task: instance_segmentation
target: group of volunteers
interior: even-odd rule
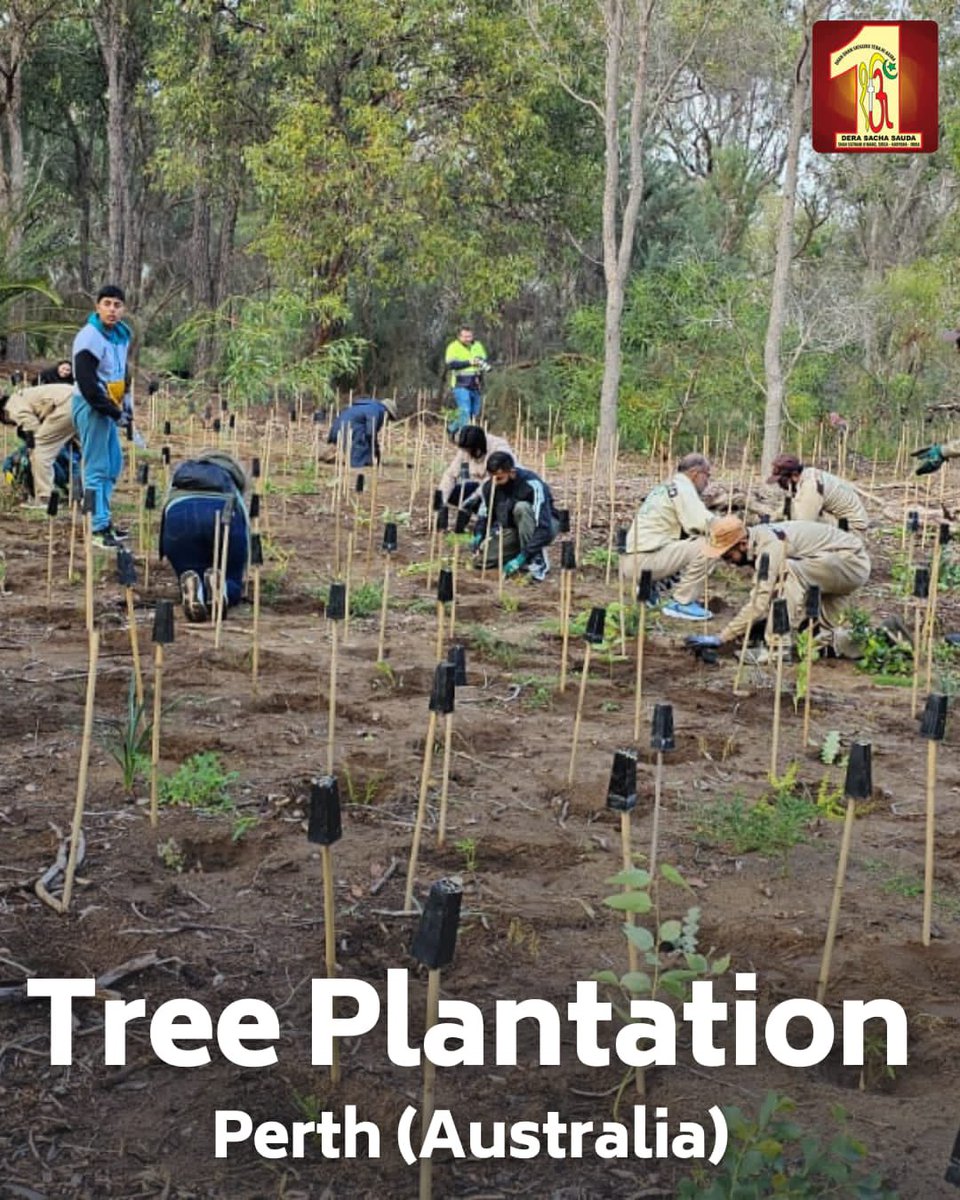
[[[711,464],[703,454],[690,453],[678,460],[675,475],[649,490],[626,534],[619,570],[635,596],[642,575],[652,583],[651,600],[666,619],[705,623],[714,617],[707,603],[709,579],[720,563],[753,568],[756,575],[747,600],[717,634],[688,638],[695,648],[717,648],[738,642],[749,630],[761,638],[775,596],[786,600],[792,630],[803,625],[810,587],[819,588],[819,640],[836,650],[847,598],[869,580],[871,564],[863,539],[870,522],[855,486],[788,453],[775,458],[768,481],[786,493],[782,520],[767,514],[749,527],[739,515],[713,512],[703,500],[711,481]],[[106,550],[121,547],[127,535],[113,520],[111,500],[123,463],[119,429],[132,419],[128,355],[132,331],[124,320],[124,291],[110,284],[97,293],[95,309],[74,339],[72,357],[42,372],[36,383],[0,398],[0,421],[15,426],[31,459],[35,506],[46,508],[56,481],[55,464],[66,443],[78,439],[83,490],[92,495],[93,544]],[[480,425],[483,381],[489,368],[487,352],[466,323],[446,348],[444,366],[455,413],[447,428],[456,451],[438,483],[442,502],[457,509],[459,531],[473,522],[474,565],[542,581],[550,570],[546,549],[557,538],[562,520],[547,482],[519,463],[508,441]],[[161,521],[160,552],[177,571],[185,614],[192,621],[206,620],[218,589],[228,605],[240,601],[249,553],[248,481],[242,468],[227,454],[212,450],[179,465],[172,474]],[[347,453],[354,469],[380,463],[380,430],[398,415],[395,401],[359,398],[335,416],[326,443]],[[960,456],[960,440],[917,450],[917,475],[936,471],[948,458]]]

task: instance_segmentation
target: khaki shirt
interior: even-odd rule
[[[487,455],[478,459],[473,458],[466,450],[458,449],[453,459],[442,475],[439,486],[445,503],[459,482],[461,465],[467,463],[470,479],[481,483],[487,478],[486,463],[488,456],[495,452],[504,452],[510,454],[516,465],[516,457],[506,439],[487,433],[486,437],[487,447]]]
[[[813,467],[805,467],[793,498],[791,512],[793,521],[819,521],[824,513],[837,519],[846,518],[851,530],[865,531],[869,524],[869,518],[857,492],[849,483],[831,474]]]
[[[36,433],[44,422],[53,414],[64,415],[70,412],[74,387],[70,384],[51,384],[25,388],[13,393],[6,404],[5,411],[7,419],[24,430]]]
[[[840,530],[835,526],[807,521],[791,521],[756,525],[748,528],[749,556],[758,564],[761,556],[766,553],[770,561],[767,580],[758,582],[755,575],[750,597],[719,634],[724,643],[739,638],[753,623],[767,616],[782,572],[786,570],[788,560],[810,560],[838,554],[863,555],[864,543],[856,533]]]
[[[705,506],[691,479],[685,473],[679,473],[670,480],[656,485],[645,498],[628,532],[626,545],[627,553],[650,553],[685,536],[697,536],[705,534],[716,518]]]
[[[942,454],[945,459],[960,457],[960,438],[940,444],[940,448]]]

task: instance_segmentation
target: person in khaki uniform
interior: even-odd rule
[[[768,579],[755,582],[748,600],[720,632],[716,645],[738,641],[755,622],[765,619],[777,594],[787,600],[791,629],[798,630],[804,619],[806,590],[814,584],[821,588],[821,626],[836,631],[848,596],[866,583],[870,577],[871,562],[859,535],[825,524],[806,521],[794,521],[755,525],[748,529],[738,517],[721,517],[714,525],[701,553],[709,560],[724,560],[739,566],[756,565],[763,553],[769,557]]]
[[[439,486],[445,504],[461,504],[484,483],[487,475],[486,465],[489,455],[499,452],[509,454],[516,462],[516,457],[506,439],[487,432],[480,426],[468,425],[460,429],[456,439],[458,448],[454,457],[442,475]],[[467,466],[467,478],[463,481],[461,474],[463,466]]]
[[[76,434],[71,411],[71,397],[74,389],[71,384],[51,384],[20,389],[8,397],[0,406],[0,417],[6,425],[14,425],[30,451],[31,468],[34,481],[34,504],[38,507],[46,507],[54,486],[53,465],[61,449]]]
[[[869,518],[857,492],[849,483],[825,471],[809,466],[804,466],[795,455],[785,454],[777,457],[772,464],[772,472],[767,482],[776,484],[791,497],[790,520],[820,522],[831,516],[838,523],[845,518],[849,530],[864,533],[869,525]]]
[[[621,556],[620,567],[624,580],[634,587],[642,571],[650,570],[653,583],[680,573],[680,580],[674,587],[672,600],[661,609],[664,616],[696,621],[709,620],[712,614],[697,599],[703,596],[706,577],[714,565],[701,552],[706,534],[717,518],[706,508],[701,497],[709,482],[711,469],[709,461],[702,454],[692,453],[679,460],[674,478],[653,487],[644,500],[627,534],[625,554]]]

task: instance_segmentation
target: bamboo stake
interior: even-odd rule
[[[125,595],[132,659],[134,668],[135,690],[138,706],[142,707],[144,703],[144,687],[139,649],[139,644],[134,602],[133,587],[125,587]]]
[[[825,944],[821,962],[816,999],[819,1004],[823,1004],[828,984],[831,961],[839,917],[855,814],[855,800],[848,795],[835,884],[829,917]]]
[[[641,599],[639,605],[638,627],[636,653],[634,728],[633,737],[635,743],[639,743],[642,706],[643,680],[645,640],[647,605],[645,601]]]
[[[325,970],[328,979],[335,979],[337,974],[335,915],[335,885],[331,844],[325,844],[320,847],[322,868],[325,950]],[[331,1083],[335,1086],[339,1085],[341,1078],[339,1043],[335,1038],[332,1043],[330,1070]]]
[[[943,724],[946,712],[946,696],[932,696],[928,697],[920,734],[928,738],[926,782],[926,807],[924,883],[923,917],[922,924],[922,944],[929,947],[931,937],[933,892],[934,888],[934,851],[935,839],[937,746],[943,735]]]
[[[335,740],[338,639],[339,622],[333,619],[331,634],[331,657],[329,683],[328,708],[327,772],[332,775],[334,768]]]
[[[384,575],[382,593],[379,631],[377,653],[377,662],[384,662],[385,637],[390,576],[390,562],[388,557],[385,561]]]
[[[657,860],[660,816],[661,812],[663,768],[663,754],[662,750],[657,750],[654,781],[654,802],[652,818],[651,844],[648,869],[652,882],[655,877]]]
[[[773,602],[772,620],[773,634],[776,639],[776,650],[777,658],[775,684],[770,776],[772,781],[778,778],[778,764],[782,695],[784,647],[784,635],[789,632],[789,624],[786,600],[778,599]]]
[[[495,509],[495,502],[497,486],[496,479],[492,478],[491,482],[490,503],[488,508],[486,528],[484,539],[481,545],[482,562],[481,567],[481,582],[485,582],[485,577],[487,566],[487,559],[489,555],[489,545],[494,523]]]
[[[53,563],[54,539],[54,517],[56,516],[58,500],[58,493],[53,491],[48,501],[47,515],[48,519],[47,571],[46,576],[46,605],[48,609],[52,606]]]
[[[226,589],[228,554],[232,521],[233,500],[231,496],[221,511],[221,522],[223,529],[221,553],[216,572],[217,595],[215,609],[215,636],[214,643],[215,649],[219,649],[220,644],[224,611],[226,604]]]
[[[453,586],[453,599],[450,604],[450,614],[449,637],[452,642],[455,636],[456,604],[456,600],[458,592],[458,566],[460,543],[454,538],[451,567]]]
[[[437,723],[437,711],[430,710],[421,775],[418,803],[408,866],[404,902],[404,912],[409,913],[413,912],[413,893],[419,850],[425,818],[428,788],[433,756],[433,748]]]
[[[562,639],[560,681],[559,690],[561,694],[565,693],[568,659],[570,614],[572,605],[572,570],[565,570],[561,572],[560,583],[560,619]]]
[[[97,630],[91,630],[88,641],[88,670],[81,749],[75,804],[71,829],[70,843],[65,871],[63,896],[60,905],[60,911],[66,913],[70,906],[79,849],[88,779],[90,749],[93,727],[95,692],[99,647],[99,634]]]
[[[84,530],[85,574],[85,625],[88,635],[94,631],[94,579],[93,556],[92,504],[88,505],[88,501],[92,493],[85,493]]]
[[[425,1138],[433,1116],[435,1107],[436,1065],[425,1055],[423,1061],[423,1086],[421,1106],[421,1137]],[[428,975],[425,1030],[429,1031],[439,1021],[438,1012],[440,985],[440,969],[430,969]],[[420,1158],[419,1173],[419,1193],[418,1200],[432,1200],[432,1156],[428,1156]]]
[[[450,769],[452,749],[453,723],[453,712],[445,714],[444,746],[442,772],[442,780],[437,839],[437,847],[442,848],[445,844],[448,803]]]

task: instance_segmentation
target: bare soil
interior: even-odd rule
[[[418,1174],[400,1160],[391,1131],[405,1106],[419,1103],[420,1073],[389,1062],[381,1030],[343,1045],[343,1085],[310,1063],[310,979],[324,976],[321,862],[305,833],[310,779],[325,772],[331,635],[320,602],[333,573],[330,467],[312,484],[309,427],[286,450],[276,447],[264,512],[274,555],[265,566],[259,693],[250,690],[251,606],[230,613],[219,650],[210,629],[178,625],[165,656],[161,770],[167,775],[194,752],[214,751],[239,778],[232,789],[240,815],[257,819],[236,841],[232,818],[163,807],[157,831],[148,823],[142,779],[131,802],[101,738],[125,709],[131,658],[124,602],[110,566],[97,581],[96,608],[102,634],[82,864],[70,913],[56,914],[33,890],[69,832],[77,781],[86,673],[82,583],[66,583],[68,519],[57,520],[52,601],[46,606],[47,519],[5,503],[0,520],[6,593],[0,598],[0,988],[38,977],[98,976],[145,954],[156,961],[112,984],[111,995],[146,999],[147,1013],[174,996],[198,999],[215,1016],[233,999],[255,995],[280,1012],[279,1064],[259,1071],[234,1067],[213,1048],[209,1067],[175,1070],[155,1058],[142,1023],[132,1025],[127,1067],[103,1065],[102,997],[76,1003],[73,1067],[50,1066],[47,1004],[8,998],[0,1008],[0,1196],[41,1198],[412,1197]],[[460,875],[465,895],[455,963],[442,974],[442,996],[474,1002],[487,1017],[488,1066],[438,1071],[437,1103],[466,1120],[611,1119],[622,1070],[583,1067],[567,1039],[562,1067],[540,1068],[531,1045],[517,1068],[493,1065],[492,1017],[496,1000],[542,997],[563,1008],[597,969],[627,969],[619,918],[601,903],[621,862],[619,816],[604,809],[612,752],[633,742],[634,641],[625,659],[595,656],[586,690],[573,787],[566,781],[584,645],[574,637],[566,691],[559,695],[558,552],[545,584],[509,582],[500,603],[496,577],[459,571],[456,637],[468,646],[469,685],[456,696],[447,847],[435,847],[442,739],[435,760],[415,895],[422,902],[433,879]],[[649,1073],[649,1100],[678,1119],[701,1120],[714,1102],[755,1111],[771,1088],[794,1098],[802,1125],[829,1139],[839,1103],[891,1187],[908,1200],[951,1194],[942,1178],[958,1122],[955,1053],[960,1054],[960,767],[955,720],[938,752],[935,941],[920,945],[926,757],[904,688],[880,686],[847,662],[819,662],[813,673],[813,741],[832,731],[873,741],[875,797],[857,822],[827,1002],[888,996],[908,1011],[910,1065],[865,1079],[834,1057],[817,1070],[791,1070],[762,1055],[758,1067],[699,1068],[682,1044],[678,1066]],[[702,946],[733,958],[718,992],[731,999],[734,971],[756,971],[761,1011],[786,998],[814,996],[843,822],[823,816],[787,858],[733,853],[697,834],[704,804],[767,791],[774,682],[772,667],[750,669],[747,697],[732,696],[732,660],[706,667],[689,657],[680,630],[653,616],[647,644],[639,806],[632,822],[638,862],[646,857],[655,766],[646,746],[652,704],[673,704],[678,748],[665,756],[660,858],[688,876],[703,914]],[[344,802],[344,836],[334,849],[339,971],[383,991],[388,967],[409,967],[413,1037],[421,1033],[427,981],[408,954],[416,920],[401,913],[435,660],[435,590],[413,566],[428,561],[430,473],[446,450],[431,433],[414,506],[392,565],[386,668],[376,666],[378,613],[352,620],[338,657],[336,767]],[[671,1197],[683,1163],[582,1160],[483,1161],[439,1156],[433,1171],[437,1197]],[[380,1160],[264,1160],[246,1144],[220,1162],[213,1155],[214,1111],[245,1108],[255,1120],[293,1121],[349,1104],[383,1131]],[[408,511],[415,453],[395,429],[377,497],[372,554],[367,558],[369,490],[343,516],[342,537],[356,530],[355,580],[381,581],[382,510]],[[902,610],[890,587],[890,564],[900,545],[888,514],[903,501],[888,479],[873,510],[887,530],[870,536],[876,573],[859,602],[878,615]],[[791,667],[786,668],[780,764],[796,759],[803,785],[843,779],[800,742]],[[178,594],[170,568],[154,561],[135,610],[149,688],[153,603]],[[575,612],[618,598],[600,568],[584,566],[575,575]],[[615,520],[625,524],[650,481],[649,464],[625,463]],[[738,602],[745,580],[722,568],[710,581],[717,611]],[[608,505],[599,495],[580,552],[608,545]],[[574,508],[576,458],[567,469],[547,473]],[[958,602],[945,594],[943,626],[958,628]],[[135,522],[135,486],[126,480],[121,493]],[[591,481],[583,470],[583,526]],[[677,914],[690,900],[669,894]],[[173,437],[175,462],[188,447]]]

